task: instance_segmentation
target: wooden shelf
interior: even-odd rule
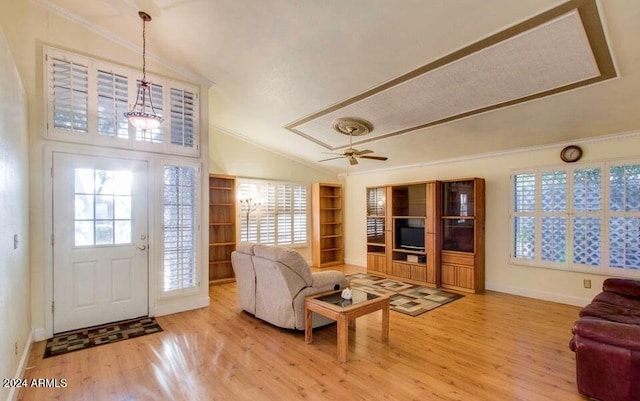
[[[209,178],[209,272],[209,279],[211,284],[219,284],[231,282],[235,280],[231,262],[231,253],[235,250],[236,244],[236,234],[235,221],[236,217],[235,206],[235,195],[236,181],[235,177],[222,175],[212,174]]]
[[[485,274],[484,269],[484,217],[485,213],[484,180],[480,178],[463,179],[444,181],[442,192],[441,266],[442,278],[442,287],[460,291],[476,293],[484,291]]]
[[[338,184],[313,183],[312,188],[312,225],[313,229],[312,242],[312,256],[313,266],[318,267],[333,266],[344,263],[344,257],[343,242],[344,244],[342,221],[343,206],[342,201],[342,186]]]

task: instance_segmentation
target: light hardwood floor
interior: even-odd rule
[[[349,336],[349,362],[340,364],[336,359],[336,325],[314,330],[314,342],[306,346],[303,333],[276,328],[238,310],[235,283],[210,287],[211,307],[157,318],[164,332],[42,360],[45,342],[35,343],[30,358],[26,378],[65,378],[69,382],[67,388],[30,388],[20,391],[19,400],[298,400],[509,400],[586,400],[577,393],[575,382],[575,359],[568,347],[572,324],[580,308],[488,291],[480,295],[470,295],[417,317],[411,317],[394,312],[390,312],[390,342],[380,341],[381,314],[377,312],[358,319],[357,330]],[[337,267],[348,273],[363,270],[352,266]]]

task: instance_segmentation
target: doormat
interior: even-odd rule
[[[145,335],[164,331],[153,317],[141,317],[133,319],[122,321],[81,329],[59,333],[47,341],[43,358],[46,358],[97,346],[116,342]]]
[[[383,278],[363,273],[357,273],[346,276],[350,281],[350,286],[365,292],[377,295],[390,295],[390,309],[411,316],[417,316],[453,301],[464,297],[464,295],[453,293],[438,289],[421,286],[390,279]]]

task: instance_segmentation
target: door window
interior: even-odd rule
[[[130,244],[132,240],[132,198],[131,194],[132,178],[132,171],[125,171],[97,169],[75,168],[75,247],[85,246]]]

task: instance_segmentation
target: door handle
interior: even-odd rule
[[[145,245],[141,245],[143,246],[137,246],[136,248],[140,250],[141,251],[143,251],[147,249],[147,246]]]

